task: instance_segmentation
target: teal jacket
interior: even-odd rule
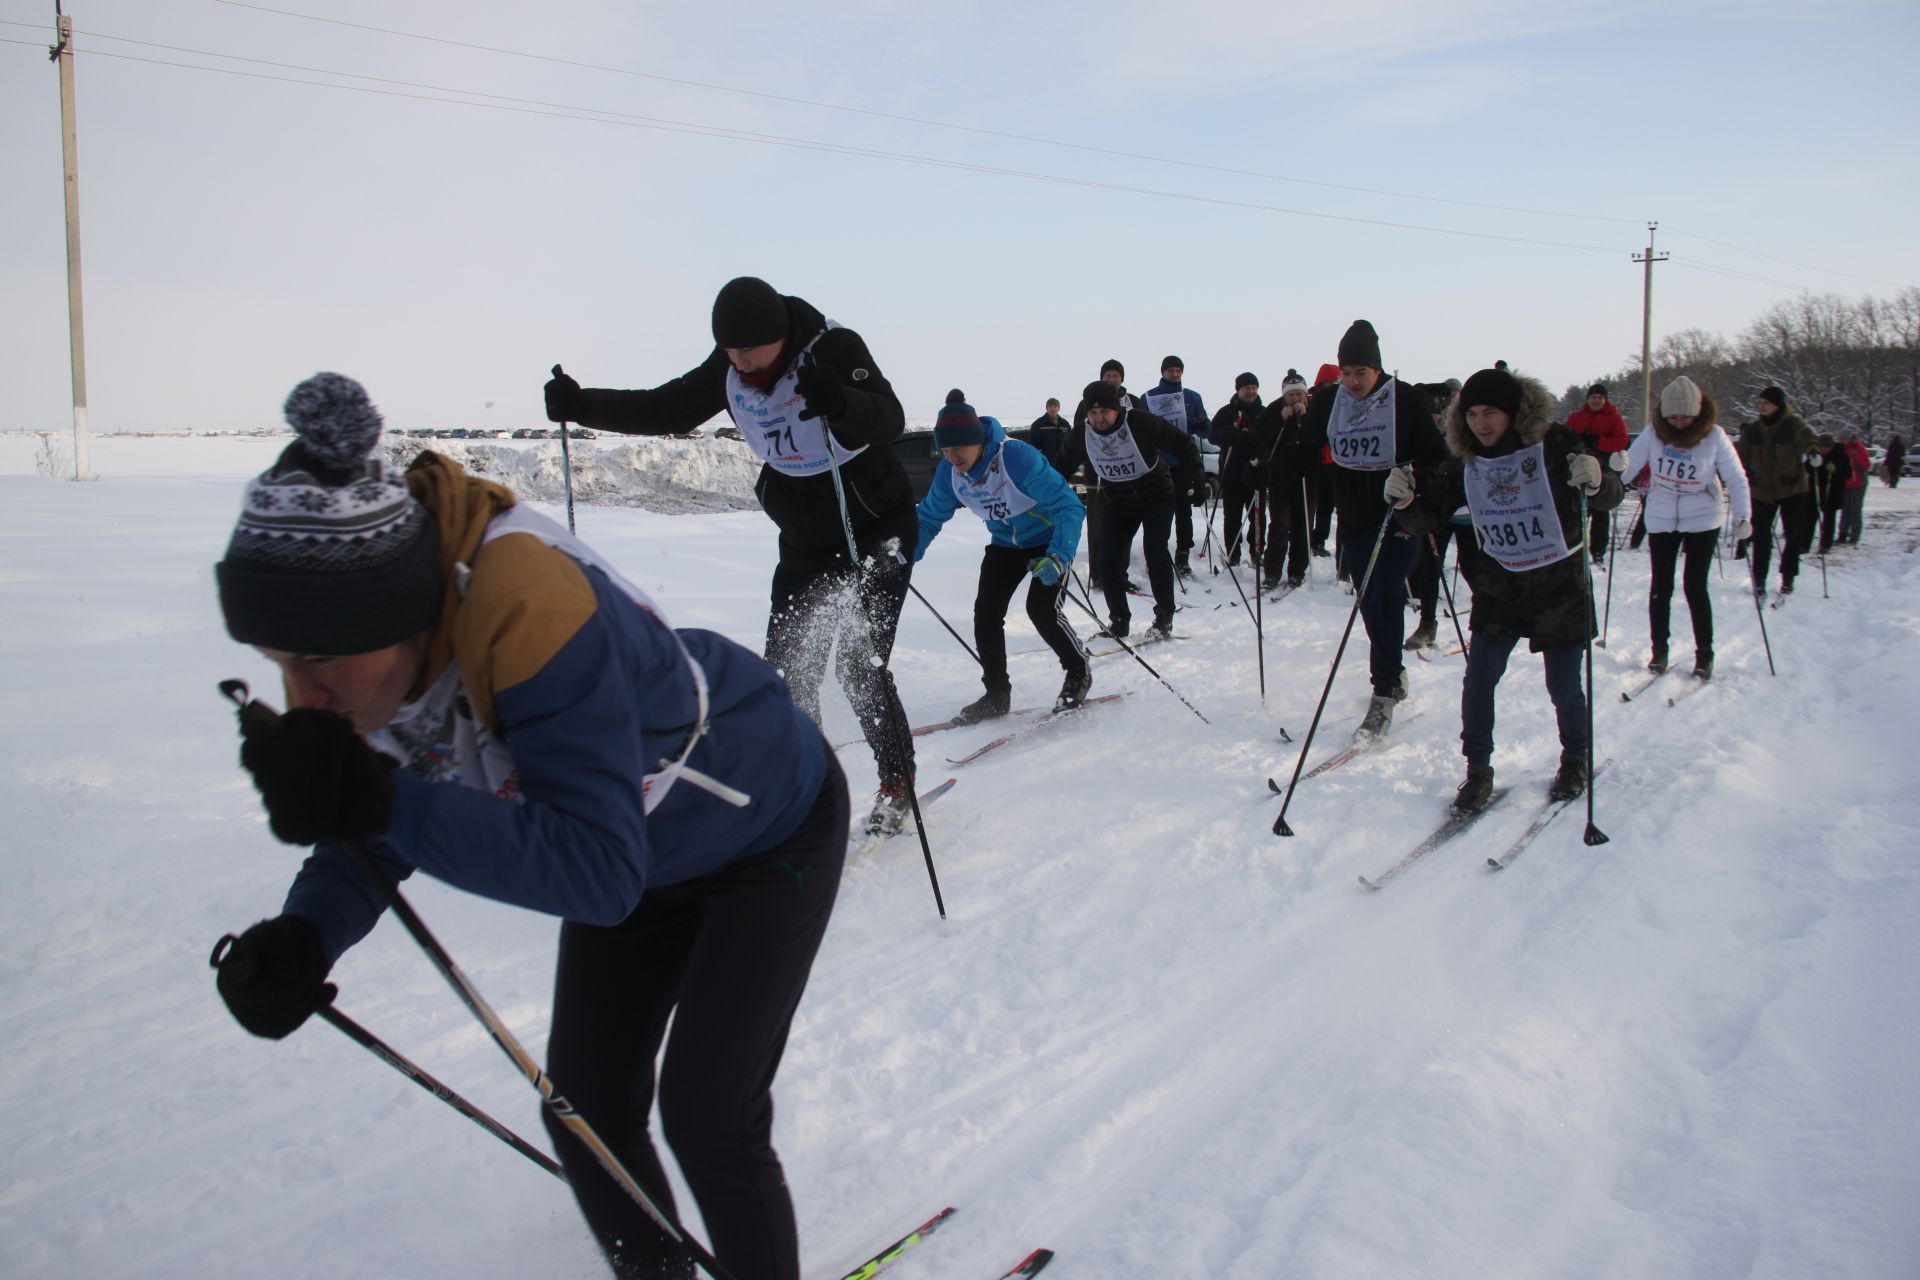
[[[991,519],[986,522],[993,544],[1058,556],[1063,564],[1072,564],[1085,516],[1085,507],[1060,474],[1036,448],[1008,437],[996,418],[982,416],[981,421],[986,430],[985,448],[979,461],[968,475],[976,482],[984,481],[995,464],[1004,468],[1014,487],[1035,501],[1030,509],[1008,519]],[[920,560],[945,524],[962,504],[955,490],[953,468],[944,458],[938,465],[927,496],[918,503],[919,537],[914,561]]]

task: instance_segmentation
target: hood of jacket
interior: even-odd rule
[[[454,622],[462,597],[462,575],[456,566],[470,565],[483,542],[486,529],[494,517],[516,505],[515,493],[500,484],[473,476],[456,463],[431,451],[422,451],[408,467],[405,476],[410,492],[427,510],[437,525],[440,541],[440,568],[445,596],[439,620],[430,636],[422,673],[410,697],[432,686],[454,657]]]
[[[1463,460],[1508,453],[1537,443],[1544,438],[1554,421],[1553,417],[1558,401],[1539,380],[1525,375],[1514,374],[1522,392],[1521,401],[1509,432],[1491,452],[1482,449],[1468,427],[1459,397],[1455,397],[1447,412],[1443,432],[1450,455]]]
[[[1718,424],[1718,405],[1710,394],[1703,390],[1701,411],[1689,427],[1683,429],[1671,427],[1664,417],[1657,417],[1651,425],[1659,441],[1673,446],[1690,448],[1707,438]]]

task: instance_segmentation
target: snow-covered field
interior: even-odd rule
[[[1060,1251],[1049,1277],[1556,1278],[1908,1277],[1920,1274],[1920,886],[1914,726],[1920,717],[1920,491],[1873,486],[1866,544],[1831,557],[1829,600],[1811,563],[1790,606],[1767,615],[1779,677],[1770,676],[1740,564],[1715,579],[1720,674],[1692,697],[1618,701],[1645,658],[1645,559],[1621,553],[1607,649],[1596,651],[1600,823],[1613,842],[1587,849],[1574,809],[1501,876],[1484,870],[1543,798],[1557,750],[1538,660],[1518,654],[1501,692],[1497,769],[1515,792],[1473,831],[1376,896],[1358,887],[1436,824],[1458,779],[1458,656],[1411,663],[1412,695],[1386,748],[1302,788],[1280,840],[1265,777],[1290,772],[1318,695],[1350,601],[1325,576],[1268,612],[1264,704],[1249,620],[1226,577],[1196,577],[1177,628],[1192,638],[1145,655],[1212,723],[1203,722],[1124,655],[1099,660],[1095,690],[1133,695],[956,771],[943,763],[1001,731],[984,726],[921,738],[921,780],[962,779],[928,817],[950,920],[938,921],[916,844],[903,839],[850,870],[780,1078],[777,1136],[797,1202],[808,1276],[828,1278],[948,1203],[961,1212],[894,1274],[988,1280],[1038,1244]],[[0,1274],[9,1277],[591,1277],[600,1267],[564,1188],[319,1021],[277,1045],[245,1036],[219,1005],[205,958],[216,937],[274,912],[298,855],[267,836],[214,682],[231,675],[274,689],[268,665],[225,638],[211,583],[246,477],[271,460],[275,440],[98,440],[91,485],[33,475],[32,441],[0,440],[0,874]],[[579,529],[677,618],[759,645],[775,534],[757,511],[681,515],[588,504]],[[542,1142],[535,1097],[391,920],[336,968],[340,1007],[527,1137]],[[555,923],[415,879],[411,899],[479,988],[538,1055],[543,1047]],[[893,667],[915,722],[942,719],[979,689],[970,658],[910,599]],[[960,517],[915,576],[920,590],[964,631],[983,533]],[[1011,625],[1017,703],[1046,703],[1059,676],[1017,609]],[[1335,749],[1364,709],[1364,655],[1356,646],[1338,677],[1314,757]],[[872,786],[872,758],[860,744],[841,751],[857,790]],[[856,737],[845,702],[833,700],[829,736]]]

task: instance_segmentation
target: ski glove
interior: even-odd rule
[[[1740,518],[1735,521],[1732,530],[1733,537],[1738,542],[1744,543],[1753,537],[1753,526],[1751,520],[1746,518]]]
[[[1598,492],[1602,481],[1602,473],[1601,466],[1597,458],[1586,454],[1576,454],[1569,459],[1569,485],[1581,490],[1589,496]]]
[[[1401,465],[1390,469],[1384,485],[1384,498],[1394,508],[1403,508],[1410,504],[1415,494],[1414,477],[1411,466]]]
[[[365,841],[383,832],[388,824],[393,796],[393,761],[368,747],[345,718],[327,711],[300,708],[286,713],[273,722],[245,726],[240,758],[261,794],[274,836],[289,844]]]
[[[544,386],[546,416],[549,421],[560,423],[579,421],[584,407],[585,398],[581,386],[570,376],[565,374],[558,363],[552,369],[552,378]]]
[[[1036,558],[1030,562],[1030,572],[1043,586],[1050,587],[1057,586],[1065,575],[1065,567],[1060,557],[1052,553],[1043,557]]]
[[[296,915],[283,915],[256,923],[237,938],[228,934],[216,945],[209,962],[217,971],[216,988],[237,1022],[252,1035],[277,1040],[289,1035],[319,1008],[331,1003],[337,992],[335,985],[324,981],[329,968],[318,931],[308,918]]]
[[[845,389],[835,369],[808,354],[803,359],[796,376],[796,388],[807,406],[798,415],[802,421],[817,418],[833,419],[845,416],[847,408]]]
[[[1188,496],[1191,505],[1197,508],[1205,506],[1208,500],[1208,489],[1203,477],[1194,481]]]

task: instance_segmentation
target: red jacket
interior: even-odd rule
[[[1853,466],[1844,487],[1849,490],[1864,488],[1872,468],[1871,457],[1864,442],[1857,440],[1848,441],[1844,447]]]
[[[1597,450],[1604,454],[1625,451],[1630,447],[1627,428],[1619,409],[1609,400],[1598,412],[1582,407],[1569,415],[1566,425],[1580,435],[1591,437]]]

